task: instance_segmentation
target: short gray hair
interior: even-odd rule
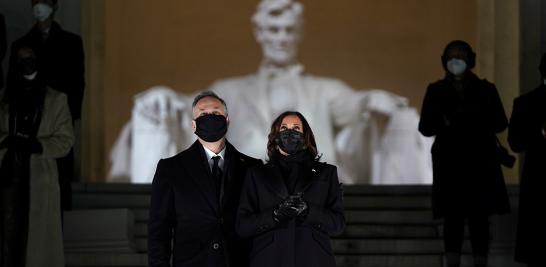
[[[194,98],[192,105],[192,110],[196,107],[197,103],[202,99],[208,97],[212,97],[216,99],[222,103],[224,107],[226,115],[228,114],[228,110],[226,102],[215,93],[212,91],[204,91],[200,93]]]

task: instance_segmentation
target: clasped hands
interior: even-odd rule
[[[308,211],[308,204],[304,201],[302,193],[296,193],[298,194],[291,195],[286,198],[280,203],[277,206],[273,211],[273,219],[277,222],[282,223],[280,222],[285,222],[295,218],[302,218],[306,216]]]

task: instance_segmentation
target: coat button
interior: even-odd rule
[[[219,244],[215,242],[215,244],[214,242],[212,247],[214,248],[212,249],[218,250],[219,248]]]

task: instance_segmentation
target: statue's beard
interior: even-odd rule
[[[263,49],[264,58],[266,63],[280,66],[284,66],[296,63],[297,50],[295,47],[281,48],[276,48],[272,46],[265,45]]]

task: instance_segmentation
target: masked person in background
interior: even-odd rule
[[[544,188],[546,188],[546,136],[546,54],[543,54],[539,68],[542,79],[541,84],[535,89],[515,99],[509,127],[508,140],[512,149],[516,152],[525,153],[523,168],[520,184],[517,236],[516,242],[515,257],[516,261],[527,263],[529,267],[545,266],[543,254],[546,249],[546,220],[537,215],[543,210],[544,196]]]
[[[17,79],[17,72],[14,67],[16,63],[16,52],[23,45],[29,46],[33,49],[37,59],[37,68],[45,85],[66,95],[72,120],[73,126],[79,123],[85,84],[84,77],[84,54],[82,40],[80,36],[62,29],[60,25],[53,20],[58,7],[58,0],[32,0],[32,11],[36,22],[30,31],[12,44],[7,80],[7,85]],[[67,156],[58,159],[59,182],[61,186],[61,200],[62,210],[67,210],[71,208],[71,184],[74,180],[74,154],[72,149]],[[76,132],[80,127],[75,127]]]
[[[242,238],[251,238],[250,266],[263,267],[308,267],[336,266],[329,236],[343,232],[345,222],[341,189],[335,166],[320,162],[314,135],[308,123],[301,113],[291,111],[283,113],[273,121],[268,138],[267,151],[269,160],[267,164],[253,168],[249,171],[242,190],[240,203],[237,215],[237,231]]]
[[[192,127],[198,138],[191,147],[173,157],[160,160],[153,180],[148,232],[148,254],[149,266],[170,266],[171,258],[174,266],[239,266],[244,267],[248,265],[248,245],[235,235],[235,216],[242,184],[247,168],[256,165],[260,165],[261,161],[247,156],[237,151],[225,138],[228,128],[229,120],[227,106],[223,99],[211,92],[205,92],[196,96],[193,102],[193,118]]]
[[[29,46],[22,46],[16,53],[16,63],[17,79],[7,87],[1,96],[0,109],[0,206],[2,213],[1,266],[42,266],[63,267],[64,263],[60,209],[60,190],[58,182],[56,159],[67,155],[74,142],[72,124],[66,95],[46,87],[42,74],[38,71],[35,53]]]
[[[507,119],[495,85],[478,78],[471,70],[475,65],[475,54],[469,44],[463,41],[453,41],[447,45],[441,58],[446,74],[443,79],[429,85],[423,103],[419,131],[426,136],[436,136],[432,148],[433,174],[432,202],[433,216],[444,220],[444,242],[448,267],[456,267],[460,265],[460,256],[464,235],[465,220],[468,220],[469,229],[475,267],[485,267],[487,263],[489,236],[489,216],[496,213],[509,212],[509,203],[499,159],[496,134],[507,128]]]

